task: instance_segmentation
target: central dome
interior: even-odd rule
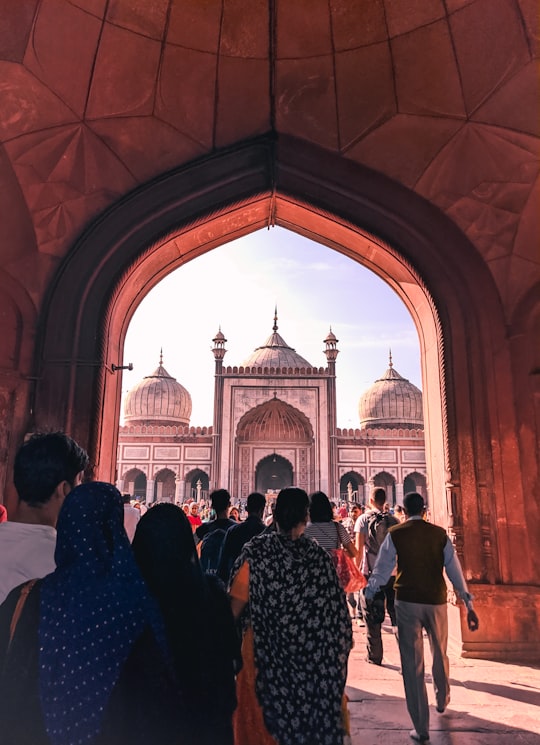
[[[133,424],[137,422],[147,424],[180,424],[189,425],[192,407],[192,401],[189,392],[169,374],[163,366],[161,355],[160,362],[155,371],[141,381],[128,392],[124,406],[124,420],[126,424]]]
[[[291,348],[277,332],[277,310],[274,318],[273,333],[269,336],[264,345],[257,348],[254,351],[242,364],[243,367],[304,368],[312,368],[313,366],[304,358]]]

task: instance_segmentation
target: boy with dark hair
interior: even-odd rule
[[[21,447],[16,456],[14,466],[14,484],[19,498],[18,503],[8,522],[0,524],[0,603],[12,589],[26,580],[43,577],[55,569],[54,555],[56,544],[56,522],[65,497],[81,480],[84,470],[88,464],[88,455],[73,439],[61,432],[34,434]]]

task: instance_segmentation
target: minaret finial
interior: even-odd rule
[[[278,318],[277,315],[277,305],[276,303],[275,309],[274,322],[273,329],[274,333],[277,332],[278,328],[277,323]]]
[[[163,348],[160,349],[160,354],[159,365],[162,366],[163,364]]]
[[[393,367],[392,356],[391,347],[389,350],[389,367],[391,368]]]

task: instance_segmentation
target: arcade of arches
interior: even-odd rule
[[[540,397],[540,258],[538,248],[538,14],[533,0],[451,0],[417,3],[300,0],[251,3],[249,15],[239,0],[217,0],[198,5],[175,0],[134,3],[79,0],[33,0],[5,5],[0,26],[0,217],[3,229],[0,238],[0,477],[8,510],[15,497],[11,477],[14,454],[27,432],[43,428],[64,428],[90,450],[95,478],[115,480],[123,341],[129,321],[144,295],[174,268],[227,241],[274,224],[297,231],[364,264],[388,282],[406,303],[418,328],[422,357],[426,468],[435,521],[447,527],[461,557],[482,624],[477,635],[462,631],[464,655],[532,660],[539,657],[540,591],[537,568],[540,533],[539,459]],[[251,443],[231,442],[222,430],[214,453]],[[161,490],[172,487],[164,476]]]

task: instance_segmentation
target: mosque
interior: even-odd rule
[[[214,488],[227,487],[235,501],[243,502],[251,491],[261,491],[271,500],[281,488],[294,485],[311,492],[322,489],[333,500],[366,502],[371,486],[385,487],[390,504],[401,503],[404,493],[415,490],[427,497],[422,392],[397,372],[390,356],[388,368],[359,399],[359,429],[341,429],[336,426],[336,378],[337,338],[331,329],[324,340],[326,367],[317,367],[305,359],[279,335],[277,311],[270,336],[238,366],[224,366],[226,336],[219,329],[212,347],[215,363],[214,417],[212,427],[190,427],[191,395],[164,367],[162,354],[157,368],[129,391],[124,404],[124,425],[119,429],[117,483],[119,489],[147,502],[201,500]]]

